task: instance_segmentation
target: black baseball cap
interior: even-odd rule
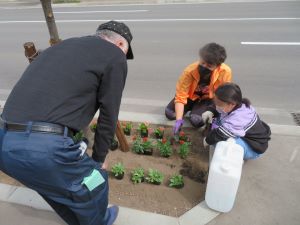
[[[128,59],[132,59],[134,58],[131,46],[131,44],[130,44],[133,38],[129,28],[128,27],[128,26],[123,23],[115,21],[110,21],[99,25],[97,31],[102,30],[109,30],[113,31],[117,33],[126,39],[129,45],[128,51],[126,57]]]

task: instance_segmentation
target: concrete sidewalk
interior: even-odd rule
[[[235,205],[232,211],[226,214],[222,214],[208,224],[211,225],[273,225],[277,224],[296,225],[300,225],[300,177],[299,173],[300,169],[300,145],[299,136],[287,136],[273,135],[269,148],[265,155],[258,160],[246,162],[244,166],[241,180]]]
[[[0,202],[0,225],[16,225],[20,224],[25,225],[65,225],[65,223],[53,212],[41,210],[38,210],[33,208],[5,202]]]
[[[300,178],[299,174],[300,168],[300,154],[299,156],[300,147],[299,136],[291,136],[273,135],[269,148],[266,154],[258,160],[246,162],[244,166],[240,185],[235,205],[233,209],[230,213],[220,215],[207,224],[212,225],[272,225],[277,224],[298,225],[300,220],[300,203]],[[6,202],[0,202],[0,225],[15,225],[20,223],[24,224],[39,225],[47,224],[50,225],[61,225],[65,223],[53,212],[34,209],[27,206],[21,206]],[[151,223],[147,219],[143,225],[162,224],[177,224],[174,220],[167,218],[163,223],[160,217],[153,215]],[[195,216],[187,221],[182,221],[178,220],[178,224],[191,225],[201,224],[201,216]],[[135,213],[134,216],[142,221],[145,216],[143,213]],[[131,225],[122,219],[117,221],[116,225]],[[32,201],[32,204],[35,208],[37,203]],[[125,212],[121,210],[123,218]]]

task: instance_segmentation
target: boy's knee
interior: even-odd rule
[[[199,128],[205,125],[204,124],[202,117],[200,116],[202,115],[193,114],[191,114],[190,117],[190,121],[193,127],[194,126],[195,128]]]
[[[175,111],[167,107],[165,110],[165,114],[166,118],[168,118],[170,120],[175,120],[176,119],[176,115]]]

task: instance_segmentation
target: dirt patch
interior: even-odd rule
[[[199,164],[198,160],[194,158],[189,161],[184,162],[182,165],[182,169],[180,169],[179,173],[184,176],[186,176],[193,180],[197,182],[204,183],[206,182],[207,178],[208,172],[206,168],[205,167],[204,169],[202,164]]]
[[[125,167],[125,176],[123,180],[114,179],[111,175],[109,182],[110,186],[109,198],[110,196],[110,203],[146,211],[172,216],[179,217],[202,201],[205,193],[208,169],[208,152],[202,148],[202,138],[200,133],[194,129],[185,127],[184,131],[192,141],[191,151],[186,159],[181,159],[177,153],[179,146],[178,144],[172,146],[174,154],[168,158],[162,158],[156,148],[152,156],[139,155],[132,152],[123,153],[119,150],[111,151],[107,158],[109,163],[109,170],[116,162],[122,162]],[[137,184],[133,184],[130,179],[130,172],[137,167],[141,167],[145,169],[146,175],[149,168],[156,169],[164,174],[164,182],[159,186],[146,183]],[[169,178],[175,174],[183,174],[185,184],[183,189],[175,189],[169,187]],[[172,127],[166,127],[165,134],[166,137],[171,137],[172,131]],[[138,125],[134,124],[134,130],[133,135],[139,134],[136,129]],[[132,145],[132,136],[127,138],[130,146]],[[156,143],[153,135],[150,135],[151,140]],[[153,131],[157,126],[153,125],[151,127]]]

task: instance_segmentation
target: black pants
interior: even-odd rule
[[[191,99],[188,99],[187,103],[184,107],[184,114],[185,114],[189,111],[191,111],[189,120],[193,126],[197,128],[201,127],[205,124],[204,123],[202,119],[202,114],[210,108],[214,106],[213,102],[211,99],[203,100],[199,101],[199,100],[192,101]],[[166,117],[170,120],[176,120],[175,105],[174,99],[172,99],[165,109],[165,113]]]

